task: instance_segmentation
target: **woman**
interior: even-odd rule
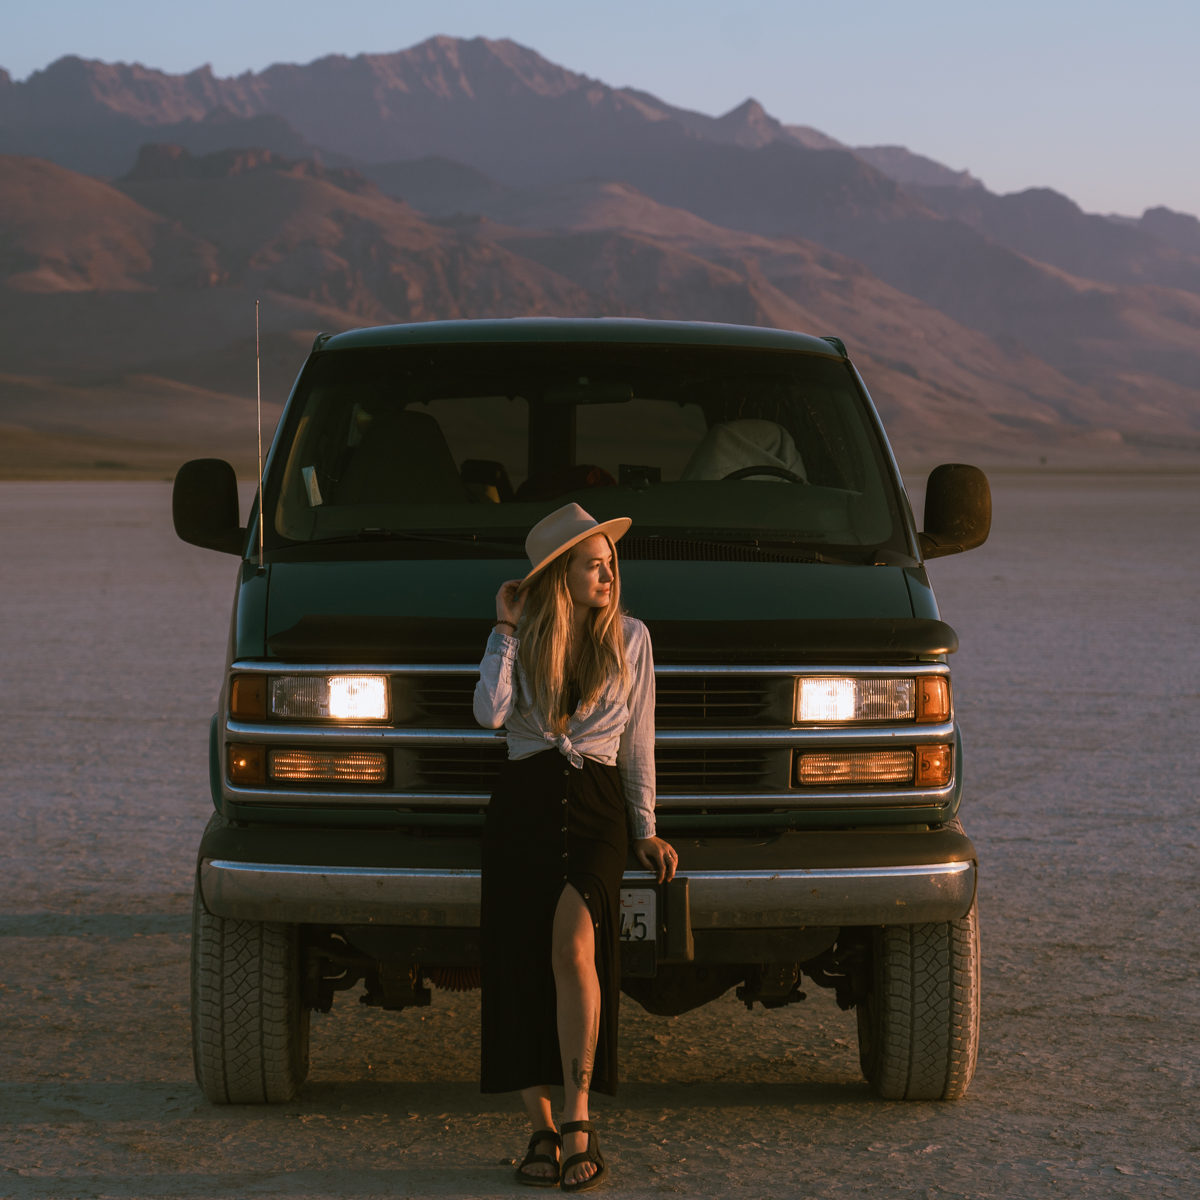
[[[606,1170],[587,1108],[591,1089],[613,1095],[617,1082],[617,1015],[620,979],[618,910],[620,885],[632,833],[635,856],[663,882],[673,877],[677,860],[674,849],[654,834],[654,674],[647,627],[620,611],[620,584],[614,545],[630,526],[628,517],[598,522],[577,504],[567,504],[532,527],[525,544],[532,570],[502,585],[496,597],[497,620],[487,644],[474,699],[475,718],[487,728],[506,727],[508,758],[488,808],[482,847],[482,1091],[520,1091],[534,1131],[516,1177],[523,1183],[579,1191],[599,1185]],[[559,1131],[552,1116],[550,1087],[564,1085],[564,1122]]]

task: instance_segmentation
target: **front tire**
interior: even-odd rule
[[[191,1017],[194,1067],[197,1081],[208,1100],[218,1104],[274,1103],[292,1100],[308,1074],[309,1014],[301,999],[301,970],[298,930],[291,925],[220,918],[206,911],[197,886],[193,904],[191,960]]]
[[[950,922],[886,926],[873,932],[871,985],[867,999],[857,1006],[861,1070],[874,1091],[883,1099],[933,1100],[962,1098],[968,1089],[976,1068],[980,1013],[980,947],[976,901],[964,917]]]

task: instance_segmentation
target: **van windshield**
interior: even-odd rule
[[[463,543],[461,553],[519,554],[525,531],[553,508],[574,500],[599,519],[624,515],[635,521],[627,549],[655,557],[712,558],[714,547],[773,547],[784,555],[805,547],[850,561],[872,561],[875,552],[909,553],[892,471],[868,403],[846,363],[817,355],[755,348],[684,346],[472,344],[341,350],[313,356],[297,388],[273,460],[265,497],[273,546],[365,538]]]

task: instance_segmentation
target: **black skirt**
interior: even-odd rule
[[[619,942],[619,891],[628,849],[624,793],[618,769],[585,758],[580,770],[554,748],[522,760],[506,760],[487,810],[482,847],[481,932],[482,993],[481,1091],[493,1094],[564,1082],[557,1032],[556,991],[551,962],[552,919],[564,887],[573,886],[585,902],[593,922],[601,1005],[592,1090],[613,1095],[617,1085],[617,1041],[620,982]]]

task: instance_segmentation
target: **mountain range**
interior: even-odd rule
[[[571,72],[510,41],[433,39],[396,54],[332,57],[226,78],[64,58],[20,83],[0,73],[0,473],[167,473],[181,455],[215,453],[249,464],[237,447],[253,444],[254,300],[262,298],[264,395],[274,415],[315,331],[375,323],[466,316],[629,315],[772,325],[844,337],[905,463],[968,455],[995,463],[1194,460],[1200,448],[1200,220],[1159,207],[1133,219],[1091,215],[1049,188],[997,196],[971,175],[899,147],[848,147],[817,129],[780,123],[752,100],[717,118]]]

